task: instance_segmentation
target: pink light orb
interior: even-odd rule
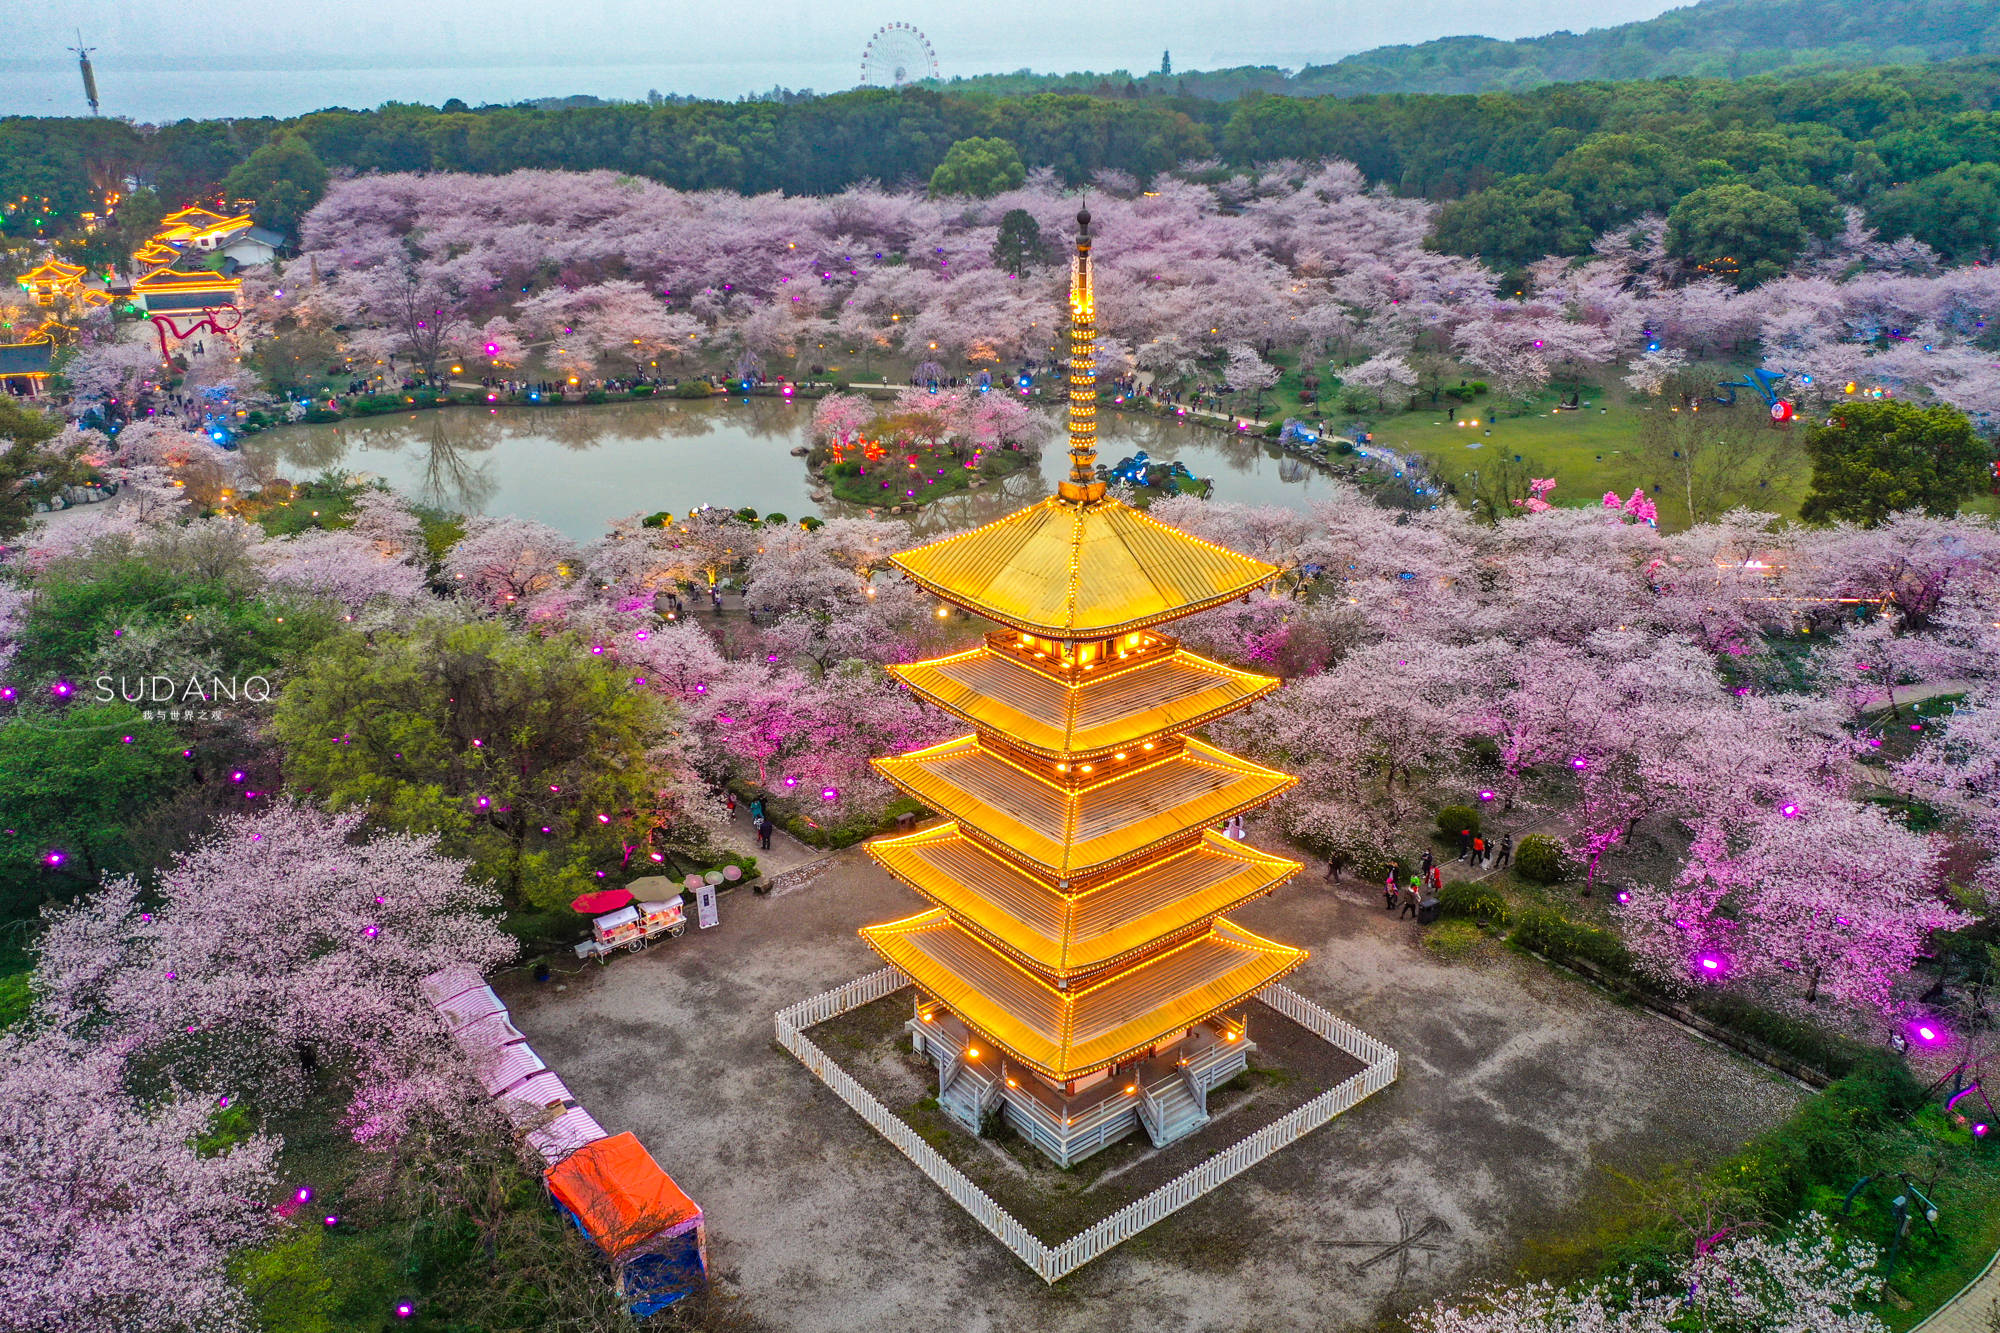
[[[294,1192],[294,1201],[301,1205],[311,1201],[313,1194],[311,1187],[301,1187]]]
[[[386,897],[383,895],[375,895],[374,902],[377,905],[384,905],[386,902]]]
[[[127,745],[134,743],[134,737],[127,735],[121,738],[123,744],[129,744]]]
[[[555,784],[550,784],[549,789],[552,793],[559,793],[561,790],[560,786]]]
[[[1911,723],[1908,728],[1913,731],[1918,731],[1922,730],[1922,723]]]
[[[698,683],[692,688],[696,694],[704,694],[708,691],[705,683]]]
[[[1616,895],[1616,900],[1621,904],[1628,904],[1631,900],[1631,895],[1629,891],[1621,890]]]
[[[477,798],[476,803],[476,807],[480,809],[485,809],[489,807],[490,803],[490,798],[482,796]]]
[[[50,850],[44,858],[46,864],[51,867],[58,867],[66,861],[66,853],[60,850]]]
[[[1972,1131],[1975,1136],[1983,1138],[1987,1133],[1989,1129],[1988,1124],[1982,1122],[1973,1125]]]
[[[643,676],[638,676],[634,678],[634,682],[639,685],[645,685],[647,682],[647,678]]]
[[[1718,979],[1727,972],[1727,962],[1722,956],[1712,953],[1697,955],[1694,961],[1698,974],[1706,978]]]
[[[600,824],[607,824],[610,822],[610,818],[607,814],[600,813],[596,817]]]
[[[398,1318],[407,1319],[413,1316],[415,1311],[413,1303],[408,1302],[401,1302],[395,1308],[395,1313]]]
[[[339,1219],[337,1215],[329,1214],[323,1218],[323,1225],[329,1228],[335,1227],[338,1223]]]
[[[1585,771],[1588,767],[1588,760],[1583,756],[1576,756],[1570,762],[1570,766],[1576,771]]]
[[[822,800],[829,801],[835,800],[839,794],[837,788],[831,786],[823,787],[820,793]]]
[[[656,863],[661,863],[664,859],[663,854],[658,852],[649,853],[649,859]]]
[[[1868,743],[1871,748],[1880,748],[1884,742],[1879,738],[1871,738]]]
[[[783,785],[789,788],[795,788],[799,783],[799,778],[796,776],[786,776],[783,780]]]
[[[1925,1020],[1912,1024],[1910,1031],[1914,1040],[1924,1046],[1939,1046],[1949,1041],[1949,1033],[1942,1025],[1934,1020]]]
[[[552,833],[552,830],[550,826],[541,826],[541,832],[547,835]]]
[[[1787,802],[1779,807],[1779,813],[1785,818],[1789,819],[1798,818],[1799,808],[1795,802]]]
[[[67,698],[72,694],[74,687],[67,681],[58,681],[50,687],[52,694],[59,698]]]
[[[1491,789],[1481,789],[1478,793],[1478,798],[1482,801],[1491,801],[1495,798],[1497,793]]]
[[[218,1108],[227,1110],[231,1100],[229,1096],[225,1094],[218,1098]]]
[[[645,629],[635,630],[634,639],[640,642],[647,642],[650,638],[650,631]]]
[[[240,770],[231,772],[230,781],[239,783],[245,780],[245,773]]]
[[[17,690],[13,687],[8,687],[0,688],[0,701],[11,702],[15,700],[17,696]]]
[[[365,938],[373,939],[379,936],[380,932],[380,926],[371,923],[365,927],[362,932]]]
[[[592,655],[601,655],[604,651],[604,646],[600,644],[591,646],[590,651]]]
[[[474,738],[471,743],[475,748],[483,747],[483,739],[478,738]]]

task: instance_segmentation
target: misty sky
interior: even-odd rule
[[[924,8],[902,0],[764,0],[750,5],[692,4],[682,0],[487,0],[466,6],[393,0],[177,0],[0,0],[0,27],[10,38],[0,57],[0,112],[76,114],[72,45],[81,26],[105,87],[105,113],[140,116],[290,113],[316,105],[371,106],[386,96],[477,101],[578,92],[631,97],[648,89],[727,97],[776,85],[830,91],[856,83],[858,56],[871,31],[890,19],[912,22],[931,38],[945,76],[1030,68],[1045,72],[1156,68],[1164,48],[1180,70],[1250,63],[1295,67],[1374,46],[1472,32],[1505,38],[1628,22],[1676,7],[1664,0],[1599,0],[1587,6],[1553,0],[1153,0],[1146,3],[1058,3],[1054,0]],[[342,91],[227,77],[244,70],[446,70],[513,66],[512,79],[363,79]],[[605,73],[618,65],[648,67],[644,79]]]

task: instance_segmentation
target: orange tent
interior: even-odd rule
[[[626,1251],[654,1237],[675,1235],[701,1223],[701,1210],[658,1165],[634,1135],[628,1132],[587,1143],[546,1173],[546,1185],[559,1203],[576,1218],[583,1231],[615,1260]]]

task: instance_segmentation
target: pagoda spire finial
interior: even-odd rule
[[[1078,230],[1070,293],[1071,339],[1069,374],[1069,454],[1072,466],[1070,476],[1057,487],[1060,498],[1080,504],[1103,498],[1107,486],[1096,475],[1096,370],[1095,366],[1094,297],[1091,268],[1090,214],[1086,205],[1077,214]]]

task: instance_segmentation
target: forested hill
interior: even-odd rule
[[[1292,73],[1268,66],[1166,74],[1001,75],[948,81],[943,88],[1017,95],[1046,91],[1073,91],[1109,95],[1155,92],[1230,101],[1248,92],[1306,96],[1401,92],[1458,93],[1526,89],[1549,83],[1686,76],[1731,78],[1786,69],[1912,63],[2000,52],[2000,0],[1703,0],[1653,19],[1579,33],[1566,31],[1509,41],[1477,36],[1448,37],[1414,45],[1384,46]]]
[[[1789,67],[1820,65],[1858,66],[2000,52],[2000,0],[1705,0],[1649,20],[1581,33],[1561,32],[1514,41],[1455,36],[1412,46],[1384,47],[1354,55],[1329,66],[1307,68],[1292,81],[1298,93],[1465,92],[1528,87],[1544,83],[1682,76],[1737,77]]]

